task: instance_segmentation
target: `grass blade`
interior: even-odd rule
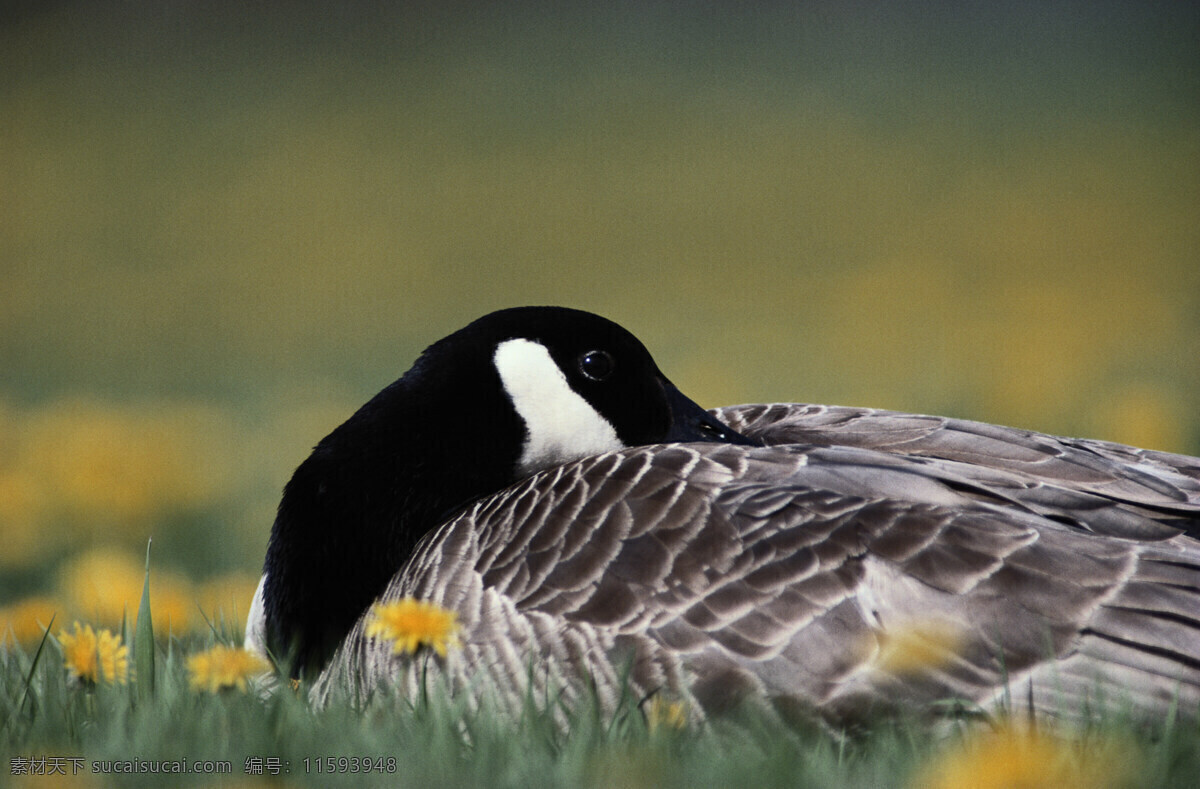
[[[148,540],[143,591],[139,606],[135,630],[134,649],[136,680],[139,698],[148,698],[154,693],[155,675],[154,635],[151,612],[149,580],[150,572],[150,547],[153,540]]]
[[[22,712],[28,700],[30,704],[31,715],[36,714],[37,704],[37,697],[33,690],[33,677],[43,653],[45,645],[50,636],[50,632],[57,614],[55,611],[46,626],[41,639],[32,660],[24,682],[24,690],[20,701],[13,715],[6,719],[3,727],[0,727],[0,731],[7,727],[9,721]]]

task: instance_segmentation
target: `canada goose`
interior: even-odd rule
[[[705,412],[668,382],[638,339],[607,319],[576,310],[531,306],[492,313],[429,347],[408,371],[322,441],[286,485],[247,630],[247,647],[290,656],[294,676],[316,677],[314,696],[393,685],[413,693],[432,667],[453,692],[515,708],[531,697],[571,703],[590,692],[609,705],[623,689],[678,698],[698,717],[747,699],[840,723],[892,709],[932,709],[950,700],[988,708],[1009,699],[1053,715],[1112,702],[1155,714],[1171,706],[1196,714],[1200,700],[1200,459],[946,418],[797,404],[745,405]],[[458,613],[461,647],[440,655],[394,655],[392,645],[366,635],[366,612],[375,600],[426,600]]]

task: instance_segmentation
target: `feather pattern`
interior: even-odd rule
[[[1175,703],[1194,714],[1200,705],[1200,461],[1193,458],[943,418],[797,403],[719,408],[717,419],[767,445],[688,444],[639,447],[598,455],[543,471],[474,504],[427,535],[380,599],[416,596],[459,612],[462,646],[444,658],[401,656],[366,636],[361,618],[314,688],[316,697],[396,685],[414,694],[432,666],[455,694],[513,711],[532,698],[551,708],[578,703],[590,692],[610,711],[626,683],[641,697],[661,690],[688,701],[695,717],[755,699],[843,724],[883,710],[930,708],[948,698],[989,707],[1012,698],[1050,715],[1112,701],[1154,712]],[[898,659],[900,647],[914,642],[922,659]]]

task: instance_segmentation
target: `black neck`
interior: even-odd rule
[[[522,429],[509,411],[481,412],[476,391],[421,402],[410,395],[403,379],[384,391],[322,441],[287,483],[267,550],[265,600],[268,645],[277,658],[290,663],[293,677],[313,674],[323,667],[357,620],[403,566],[422,537],[449,516],[476,499],[510,484]],[[479,435],[504,436],[503,445],[479,446]]]

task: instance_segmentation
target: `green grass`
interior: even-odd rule
[[[236,692],[211,695],[190,690],[184,665],[190,645],[175,642],[160,652],[160,670],[154,696],[140,700],[135,686],[72,687],[66,680],[56,649],[49,645],[26,683],[32,656],[9,650],[1,665],[4,773],[11,771],[11,758],[45,755],[83,758],[88,772],[96,761],[136,759],[230,762],[232,777],[243,777],[248,758],[275,759],[293,782],[323,785],[331,779],[323,760],[333,756],[335,769],[349,769],[349,758],[369,759],[384,772],[336,775],[337,781],[368,785],[467,786],[706,785],[876,785],[907,773],[929,744],[894,730],[848,750],[829,738],[794,739],[793,735],[767,731],[650,731],[632,698],[612,720],[602,721],[590,710],[577,711],[566,734],[545,715],[530,711],[517,721],[464,712],[456,701],[434,694],[422,702],[380,697],[362,709],[343,702],[318,711],[287,690],[265,699]],[[140,776],[133,783],[157,784],[162,776]],[[195,783],[206,784],[213,778],[193,775]]]
[[[790,730],[749,712],[683,730],[648,726],[636,698],[626,698],[614,715],[601,717],[594,708],[572,710],[565,730],[543,711],[531,708],[515,720],[467,709],[465,704],[433,690],[418,700],[381,696],[362,706],[340,701],[316,710],[300,695],[286,690],[267,697],[234,691],[211,694],[191,689],[185,658],[216,643],[236,642],[234,630],[218,624],[208,637],[175,638],[156,644],[153,693],[138,684],[84,686],[68,680],[56,641],[49,637],[37,648],[8,647],[0,651],[0,784],[22,785],[24,779],[12,775],[17,759],[60,756],[68,773],[78,762],[81,781],[124,786],[175,784],[206,786],[238,782],[308,785],[532,787],[638,786],[871,787],[908,786],[930,766],[961,747],[969,728],[891,719],[854,734]],[[1188,786],[1200,772],[1200,730],[1195,722],[1167,720],[1148,727],[1114,717],[1079,734],[1073,751],[1084,764],[1118,744],[1122,762],[1104,786]],[[209,762],[226,771],[219,775],[94,775],[105,763],[131,760]],[[247,774],[254,761],[265,774],[261,779]],[[135,663],[136,638],[129,662]],[[280,775],[268,782],[273,767]]]

